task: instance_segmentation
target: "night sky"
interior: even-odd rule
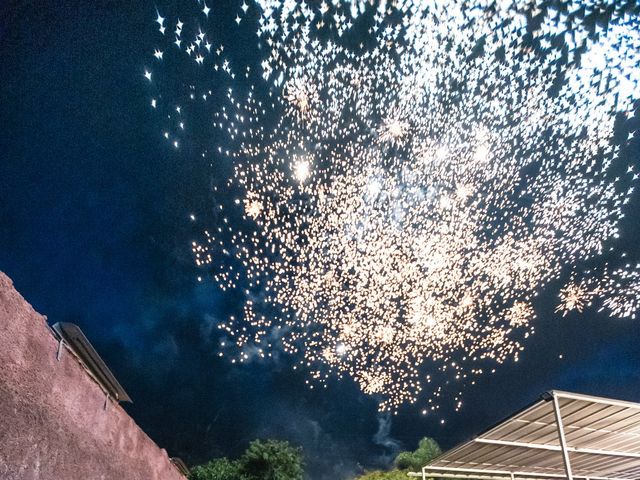
[[[151,113],[142,71],[154,45],[156,4],[146,1],[85,1],[33,2],[8,0],[0,9],[0,48],[2,76],[0,88],[0,269],[12,278],[18,291],[51,322],[68,321],[79,325],[136,403],[124,407],[156,443],[193,465],[221,455],[238,456],[255,437],[277,437],[304,447],[310,479],[345,478],[366,468],[386,467],[399,449],[414,449],[421,436],[433,436],[445,449],[473,435],[552,388],[640,401],[640,329],[636,320],[610,319],[591,311],[562,318],[553,312],[554,304],[544,293],[539,297],[536,330],[517,364],[508,364],[465,391],[465,406],[460,413],[445,412],[446,424],[440,425],[438,418],[422,417],[418,407],[405,407],[392,417],[378,415],[376,399],[363,395],[349,379],[329,383],[326,389],[308,390],[303,373],[293,372],[287,357],[237,367],[217,357],[216,323],[237,308],[237,299],[221,293],[213,283],[198,284],[189,244],[202,226],[213,226],[210,185],[222,174],[194,156],[172,150],[162,141],[159,120]],[[632,260],[640,261],[640,196],[635,192],[622,223],[622,240]],[[250,55],[248,46],[231,41],[232,32],[219,32],[237,56]],[[632,142],[622,155],[638,159],[640,142]],[[224,17],[227,6],[213,6]],[[203,223],[193,224],[191,213]]]

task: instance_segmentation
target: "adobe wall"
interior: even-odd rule
[[[165,450],[159,448],[135,423],[120,406],[110,401],[104,410],[105,394],[68,350],[64,349],[60,361],[55,360],[58,343],[47,326],[45,317],[37,313],[14,288],[12,282],[4,273],[0,272],[0,478],[4,480],[115,480],[185,480],[171,463]]]

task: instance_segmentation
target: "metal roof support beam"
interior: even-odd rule
[[[563,391],[554,390],[548,393],[554,396],[558,396],[558,398],[562,398],[593,403],[597,403],[625,408],[632,408],[637,410],[640,409],[640,404],[638,403],[620,400],[606,398],[582,394],[571,393]]]
[[[446,473],[428,472],[426,475],[424,472],[420,473],[416,472],[408,472],[407,476],[416,477],[423,477],[423,479],[436,478],[462,480],[539,480],[538,476],[532,474],[528,476],[521,476],[517,477],[511,473],[511,476],[497,475],[464,474],[458,473]]]
[[[522,472],[496,475],[464,473],[444,472],[408,472],[407,475],[411,477],[421,477],[425,480],[429,478],[439,478],[461,480],[540,480],[540,478],[547,478],[536,473],[530,473]],[[589,480],[595,480],[591,477],[574,477],[574,479]],[[621,480],[621,479],[602,477],[601,480]],[[560,476],[558,478],[565,478]]]
[[[489,439],[485,438],[477,438],[472,441],[478,443],[505,446],[509,446],[526,448],[561,452],[562,450],[561,446],[536,443],[530,443],[510,441]],[[581,453],[597,455],[621,457],[628,458],[636,458],[640,459],[640,453],[622,452],[595,449],[581,448],[576,448],[567,446],[566,448],[568,452],[577,453]]]
[[[552,392],[552,398],[554,410],[558,433],[559,440],[562,452],[563,459],[566,475],[567,480],[573,480],[571,465],[568,451],[566,441],[563,423],[557,394],[554,392]]]
[[[529,479],[564,479],[565,475],[560,474],[533,472],[510,470],[492,470],[476,468],[442,467],[426,466],[421,469],[425,478],[434,477],[456,478],[459,475],[467,475],[471,478],[476,479],[482,476],[486,476],[508,480],[512,476],[518,480]],[[578,479],[585,480],[626,480],[619,477],[595,476],[585,476],[580,475],[573,476],[574,480]],[[416,473],[417,477],[421,474]]]
[[[447,473],[429,472],[428,475],[424,472],[420,473],[416,472],[408,472],[407,476],[416,477],[423,477],[423,479],[430,478],[449,478],[459,480],[510,480],[511,477],[507,476],[484,475],[472,474],[451,473]],[[533,477],[529,479],[524,478],[520,478],[517,480],[538,480]]]

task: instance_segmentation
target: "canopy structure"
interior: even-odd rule
[[[80,359],[81,363],[98,384],[100,385],[107,395],[119,402],[132,402],[130,397],[107,366],[78,326],[74,324],[66,322],[59,322],[53,325],[53,329],[59,337],[61,342],[59,348],[62,346],[62,342],[66,343],[72,352]]]
[[[559,391],[551,391],[542,395],[540,400],[510,417],[471,440],[456,447],[440,456],[422,468],[422,472],[409,474],[425,479],[434,478],[493,480],[573,479],[590,480],[625,480],[640,479],[640,404],[629,402]]]

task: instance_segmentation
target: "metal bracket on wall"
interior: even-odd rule
[[[109,399],[109,395],[108,392],[105,396],[105,400],[104,404],[103,409],[104,410],[106,411]]]
[[[61,338],[59,341],[59,343],[56,356],[56,359],[59,363],[62,353],[62,349],[64,342],[65,341]]]

